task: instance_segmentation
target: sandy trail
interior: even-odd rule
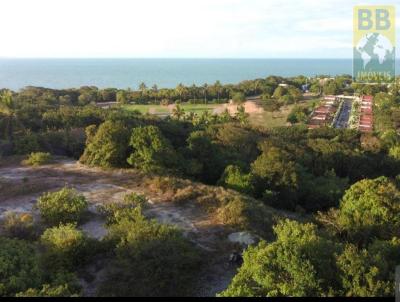
[[[80,227],[90,236],[99,239],[103,238],[107,233],[103,220],[97,213],[97,205],[122,201],[126,194],[134,192],[145,195],[149,200],[149,204],[144,213],[149,217],[157,219],[160,223],[173,224],[182,230],[184,235],[210,255],[211,266],[206,269],[200,281],[198,296],[213,296],[218,292],[226,288],[234,274],[234,270],[229,271],[223,268],[223,264],[228,258],[231,251],[227,237],[228,233],[224,227],[214,224],[210,216],[197,206],[187,203],[179,206],[170,202],[165,202],[165,197],[159,192],[149,191],[144,183],[143,178],[137,171],[119,170],[106,171],[96,168],[89,168],[69,159],[58,159],[54,164],[37,167],[27,167],[11,163],[0,166],[0,191],[0,220],[7,211],[32,212],[36,218],[40,217],[34,207],[39,196],[48,191],[57,191],[66,185],[75,189],[86,197],[90,205],[89,209],[92,213],[92,218]],[[94,288],[88,284],[86,294],[91,294]]]

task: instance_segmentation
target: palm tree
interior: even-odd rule
[[[257,91],[259,86],[260,86],[260,81],[258,80],[256,80],[254,84],[254,95],[257,95]]]
[[[156,104],[157,99],[158,89],[158,87],[155,83],[152,87],[152,91],[154,96],[154,101]]]
[[[216,81],[214,85],[215,91],[216,89],[218,102],[219,104],[221,90],[222,86],[220,81]]]
[[[172,112],[172,116],[176,118],[178,120],[179,120],[183,117],[185,116],[185,112],[183,108],[178,104],[173,110]]]
[[[193,100],[196,100],[197,96],[197,87],[194,83],[190,88],[190,92]]]
[[[193,112],[189,112],[186,116],[186,120],[193,123],[195,120],[197,116],[197,114]]]
[[[207,98],[208,84],[204,84],[203,86],[204,98],[205,104],[207,104]]]
[[[182,96],[185,90],[185,88],[183,84],[181,82],[176,88],[176,90],[180,97],[180,102],[182,102]]]
[[[0,95],[0,113],[4,115],[6,118],[6,128],[7,138],[12,145],[13,143],[14,138],[13,135],[13,123],[16,117],[16,106],[15,102],[13,98],[12,92],[7,90]]]
[[[147,90],[147,87],[145,83],[143,81],[139,86],[139,90],[141,93],[141,97],[143,98]]]

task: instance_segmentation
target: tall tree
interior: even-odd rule
[[[183,108],[178,104],[173,110],[172,112],[172,116],[178,120],[182,120],[180,119],[185,116],[185,112]]]
[[[208,84],[204,84],[203,87],[204,101],[205,105],[207,102],[208,86]]]
[[[139,91],[141,92],[141,96],[143,99],[147,91],[147,87],[145,83],[143,81],[139,86]]]
[[[216,90],[217,94],[217,99],[219,103],[220,97],[222,86],[220,81],[216,81],[214,85],[214,89]]]
[[[13,124],[16,118],[16,104],[13,98],[12,92],[7,90],[0,95],[0,113],[2,113],[6,118],[6,130],[7,138],[12,145],[14,140],[13,131]]]
[[[181,82],[176,88],[176,92],[177,92],[180,98],[181,103],[182,102],[182,98],[185,91],[185,88],[183,84]]]

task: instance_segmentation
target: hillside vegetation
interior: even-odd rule
[[[188,296],[196,294],[197,281],[201,279],[212,253],[204,248],[177,225],[164,224],[146,214],[159,210],[150,197],[158,196],[157,203],[206,216],[210,228],[223,227],[225,234],[245,230],[261,240],[245,249],[243,262],[230,284],[218,296],[394,296],[394,268],[400,261],[400,135],[400,92],[397,86],[353,84],[348,76],[342,76],[323,82],[316,78],[311,80],[311,91],[326,94],[368,94],[374,96],[374,111],[377,121],[374,133],[362,134],[354,130],[326,128],[309,130],[305,124],[311,107],[301,107],[299,103],[303,97],[300,89],[307,79],[303,77],[287,79],[272,77],[230,85],[217,84],[204,87],[183,87],[166,90],[141,86],[138,91],[131,91],[83,87],[79,89],[57,90],[29,87],[18,92],[0,91],[0,149],[3,166],[11,165],[17,156],[26,158],[24,171],[37,171],[46,177],[53,177],[50,160],[63,156],[77,159],[93,175],[107,173],[118,179],[118,187],[140,187],[144,196],[134,193],[122,200],[106,202],[101,212],[106,234],[102,239],[92,238],[82,231],[82,226],[94,213],[87,200],[80,192],[63,184],[64,188],[47,187],[49,183],[32,186],[28,179],[22,180],[20,191],[11,188],[13,177],[0,178],[1,197],[8,202],[29,189],[37,195],[37,213],[9,214],[2,218],[0,265],[0,296],[73,296],[85,294],[81,280],[90,281],[81,269],[97,265],[103,269],[94,294],[104,296]],[[275,112],[283,106],[296,104],[288,119],[291,126],[268,128],[252,126],[242,103],[247,97],[259,95],[270,112]],[[118,107],[103,109],[98,106],[99,101],[115,101],[125,104],[169,103],[177,101],[172,116],[161,118]],[[221,103],[231,98],[238,107],[234,116],[225,111],[215,116],[208,111],[198,114],[187,112],[180,106],[181,101]],[[189,215],[185,223],[195,218]]]

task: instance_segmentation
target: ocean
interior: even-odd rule
[[[0,88],[6,88],[18,90],[26,86],[37,86],[56,89],[71,88],[77,88],[81,86],[96,86],[100,88],[128,88],[137,89],[139,84],[143,82],[150,87],[155,84],[160,88],[170,88],[175,87],[180,83],[187,85],[197,84],[195,85],[212,84],[218,80],[223,84],[236,83],[240,81],[266,77],[272,75],[288,77],[300,75],[313,76],[322,74],[329,75],[352,74],[352,59],[0,59]]]

